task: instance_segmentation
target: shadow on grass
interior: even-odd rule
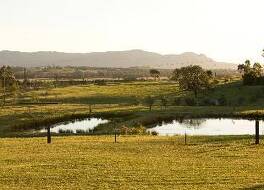
[[[258,184],[260,185],[249,186],[251,187],[242,188],[241,190],[264,190],[264,184]]]
[[[125,97],[121,96],[104,96],[96,95],[98,96],[86,97],[72,97],[60,99],[58,101],[65,103],[72,103],[89,104],[138,104],[138,101],[136,97],[130,96]],[[46,101],[53,101],[52,97],[51,99],[46,99]]]

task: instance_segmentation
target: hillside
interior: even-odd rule
[[[128,51],[97,52],[91,53],[74,53],[52,52],[47,51],[45,52],[29,52],[7,51],[0,51],[0,65],[21,66],[31,67],[56,65],[57,66],[78,66],[101,67],[116,67],[120,68],[139,67],[147,67],[158,68],[171,69],[178,68],[183,66],[192,65],[199,65],[204,68],[211,69],[236,69],[236,64],[217,62],[209,58],[202,54],[196,54],[191,52],[187,52],[182,54],[176,55],[173,54],[169,55],[163,55],[151,52],[148,52],[140,50],[130,50]]]

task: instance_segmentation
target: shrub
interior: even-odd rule
[[[225,96],[223,95],[221,95],[218,99],[219,105],[223,106],[226,105],[227,105],[227,100]]]
[[[166,109],[168,102],[167,98],[163,96],[161,98],[160,96],[161,105],[161,109],[162,107],[162,106]]]
[[[256,95],[254,95],[250,97],[249,101],[252,103],[253,103],[257,102],[258,98]]]
[[[174,105],[178,106],[182,105],[182,98],[180,97],[176,97],[174,100]]]
[[[158,132],[156,131],[151,131],[151,135],[156,136],[158,135]]]
[[[240,96],[237,101],[238,106],[239,105],[243,105],[245,101],[245,98],[241,96]]]
[[[85,134],[90,132],[88,131],[87,131],[80,129],[76,129],[76,134]]]
[[[216,105],[216,101],[213,99],[206,97],[208,98],[204,98],[201,102],[200,105],[207,106],[209,106]]]
[[[59,131],[59,133],[68,134],[73,134],[74,133],[73,130],[68,129],[64,130],[65,129],[59,129],[58,133]]]
[[[95,80],[94,83],[96,85],[106,85],[106,81],[104,80]]]
[[[124,81],[136,81],[137,79],[137,77],[132,75],[129,75],[124,77]]]
[[[258,98],[256,99],[261,99],[263,97],[263,93],[261,89],[260,89],[258,91],[257,89],[255,96]]]
[[[256,77],[253,72],[249,72],[249,73],[243,75],[243,85],[253,85],[257,83],[256,81]]]
[[[149,96],[144,99],[144,103],[148,106],[149,106],[149,107],[150,112],[154,103],[155,103],[155,99],[153,97]]]
[[[197,102],[196,101],[194,98],[187,97],[183,100],[185,100],[186,105],[191,106],[195,106]]]
[[[129,128],[130,127],[122,126],[120,129],[120,134],[129,135],[142,135],[146,134],[146,128],[142,126]]]
[[[214,86],[215,85],[219,84],[219,80],[215,79],[213,81]]]

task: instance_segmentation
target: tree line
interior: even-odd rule
[[[257,62],[252,65],[250,61],[251,60],[246,60],[244,64],[239,64],[238,67],[238,71],[243,74],[242,77],[244,86],[245,85],[264,85],[264,76],[262,75],[263,73],[263,68],[261,64]],[[264,49],[263,52],[262,56],[264,56]]]

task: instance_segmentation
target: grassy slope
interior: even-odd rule
[[[0,139],[0,188],[5,189],[117,189],[224,189],[256,189],[264,187],[264,160],[262,159],[264,152],[264,145],[253,146],[251,137],[191,137],[189,140],[189,145],[183,145],[183,137],[164,137],[142,136],[132,136],[128,137],[122,136],[118,138],[118,143],[113,143],[113,137],[107,136],[92,137],[55,137],[52,144],[46,145],[46,138],[26,138]]]
[[[57,101],[64,103],[99,104],[131,104],[135,103],[145,97],[151,95],[158,96],[163,95],[170,96],[173,94],[177,94],[178,90],[178,85],[172,82],[135,82],[131,83],[110,83],[107,85],[101,86],[97,85],[75,86],[65,87],[53,89],[47,90],[49,91],[43,90],[26,93],[25,95],[29,97],[34,93],[37,94],[40,100]]]

